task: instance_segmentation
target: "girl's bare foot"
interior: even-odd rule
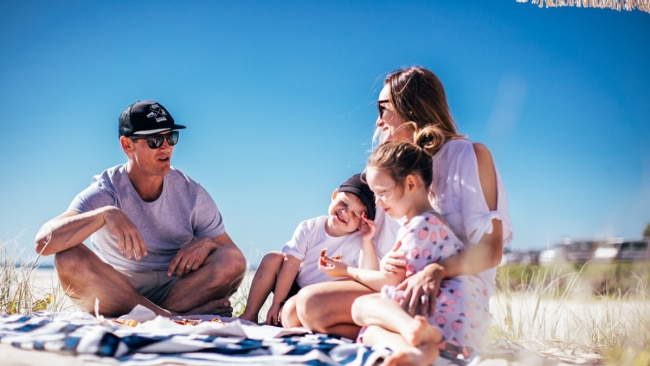
[[[442,340],[442,336],[438,328],[431,325],[425,317],[417,314],[414,318],[413,326],[404,333],[402,335],[411,345],[416,346],[423,344],[438,344]]]
[[[418,346],[396,352],[385,359],[384,365],[389,366],[412,366],[431,365],[439,356],[439,351],[435,343],[424,343]]]

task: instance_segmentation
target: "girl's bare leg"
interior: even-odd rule
[[[388,299],[382,298],[380,294],[371,294],[362,296],[355,300],[352,306],[352,316],[355,323],[364,326],[378,326],[390,331],[399,333],[409,345],[416,346],[423,344],[431,343],[435,345],[441,341],[442,337],[439,329],[428,322],[427,318],[420,315],[412,317],[397,304],[393,301]]]
[[[295,299],[295,309],[283,308],[283,327],[304,326],[312,331],[345,337],[354,340],[361,327],[354,323],[350,309],[355,299],[363,295],[373,293],[374,291],[355,281],[349,280],[342,280],[316,284],[304,287],[293,299]],[[292,310],[296,314],[291,314]]]
[[[431,365],[439,356],[439,352],[436,343],[422,343],[417,346],[413,346],[406,341],[403,336],[398,333],[387,330],[377,326],[369,326],[363,334],[363,343],[368,346],[377,346],[391,348],[394,352],[384,360],[384,365],[390,366],[399,365],[399,366],[406,365]]]

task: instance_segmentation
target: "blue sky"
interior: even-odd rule
[[[178,122],[186,125],[171,162],[206,187],[224,215],[227,230],[251,262],[257,263],[264,252],[281,249],[301,220],[325,214],[333,189],[349,176],[364,169],[376,117],[376,99],[385,75],[396,68],[417,64],[432,69],[445,84],[451,111],[462,133],[489,146],[506,186],[514,230],[514,249],[543,248],[563,237],[639,236],[650,219],[650,24],[650,13],[577,8],[544,8],[514,1],[235,1],[84,1],[38,2],[27,0],[0,3],[0,108],[5,139],[0,146],[0,241],[32,259],[32,239],[42,223],[64,211],[74,195],[88,185],[93,175],[126,160],[118,144],[117,123],[120,112],[135,100],[155,99],[167,107]]]

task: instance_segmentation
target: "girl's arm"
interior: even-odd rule
[[[396,285],[403,281],[404,277],[399,275],[393,275],[382,271],[370,269],[353,267],[349,266],[344,262],[327,256],[322,256],[319,262],[319,269],[333,277],[346,277],[354,280],[376,291],[380,291],[384,285]]]

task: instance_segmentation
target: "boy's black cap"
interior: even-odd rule
[[[365,174],[355,174],[339,186],[338,192],[348,192],[356,195],[362,202],[366,206],[369,220],[374,220],[375,216],[375,198],[374,194],[365,181]]]
[[[119,120],[119,136],[146,135],[153,134],[171,130],[185,129],[186,127],[181,125],[177,125],[169,112],[160,104],[154,101],[149,100],[147,101],[139,101],[132,104],[125,109],[121,114]]]

